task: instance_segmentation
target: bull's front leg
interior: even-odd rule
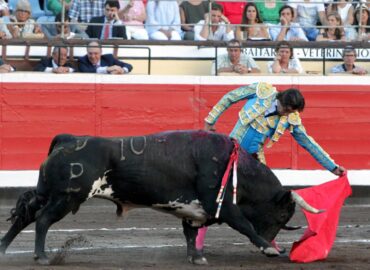
[[[182,221],[184,236],[185,234],[187,245],[187,257],[189,262],[195,264],[199,265],[203,265],[208,264],[207,259],[203,256],[203,252],[201,250],[197,250],[196,247],[196,239],[198,232],[198,228],[196,227],[192,227],[189,223],[184,220]]]
[[[258,247],[265,255],[270,256],[277,256],[281,253],[277,250],[265,239],[257,234],[251,222],[243,215],[238,207],[230,203],[230,205],[228,208],[225,204],[222,208],[220,215],[220,218],[229,225],[229,226],[238,231],[242,234],[246,235],[254,245]]]

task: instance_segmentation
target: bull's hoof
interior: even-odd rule
[[[279,253],[280,255],[285,254],[286,250],[286,249],[278,245],[276,241],[274,240],[272,241],[271,242],[272,247],[276,249]]]
[[[198,249],[200,250],[195,250],[195,251],[193,254],[189,254],[188,252],[188,261],[193,264],[198,265],[207,265],[208,263],[207,259],[204,256],[203,249]]]
[[[188,256],[188,261],[193,264],[198,265],[208,265],[208,263],[207,259],[203,256],[200,257],[196,256]]]
[[[278,251],[280,255],[285,255],[286,253],[286,249],[282,247],[279,247]]]
[[[280,255],[279,251],[272,247],[269,247],[265,249],[264,248],[263,252],[265,255],[271,257],[278,256]]]
[[[45,256],[40,257],[36,255],[35,254],[34,259],[39,265],[50,265],[50,263],[49,259]]]

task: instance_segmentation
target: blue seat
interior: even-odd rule
[[[36,21],[41,28],[46,38],[50,39],[54,37],[57,33],[56,29],[55,24],[48,24],[48,23],[56,21],[54,16],[41,16]]]
[[[50,0],[44,0],[43,9],[47,17],[48,16],[54,16],[53,12],[49,10],[47,6],[48,6],[48,1]]]
[[[9,10],[11,13],[15,12],[16,6],[16,4],[18,0],[8,0],[8,4]]]
[[[45,15],[44,9],[43,11],[40,6],[39,0],[29,0],[30,4],[31,4],[32,12],[32,18],[36,19],[42,16],[46,16]]]

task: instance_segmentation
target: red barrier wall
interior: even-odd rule
[[[22,83],[2,82],[0,89],[1,98],[0,109],[0,170],[25,169],[37,169],[46,155],[51,138],[58,133],[68,133],[107,136],[121,136],[150,133],[174,129],[198,129],[203,127],[203,119],[211,108],[223,94],[237,86],[233,85],[187,84],[165,84],[161,83],[139,84],[70,83]],[[278,84],[276,88],[281,89],[294,86],[303,91],[307,106],[302,116],[307,131],[340,164],[349,169],[370,169],[370,85],[342,85]],[[298,147],[290,135],[286,134],[274,147],[266,151],[268,164],[274,168],[312,169],[321,168],[302,148]],[[240,102],[232,107],[220,118],[217,128],[219,132],[229,133],[235,123],[238,111],[245,102]]]

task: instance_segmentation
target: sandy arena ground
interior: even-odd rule
[[[370,201],[357,198],[353,198],[348,200],[343,209],[336,242],[327,260],[308,264],[297,264],[290,262],[288,257],[269,258],[264,256],[252,245],[246,237],[233,230],[226,225],[214,225],[210,227],[206,242],[206,255],[209,262],[209,266],[195,266],[188,263],[186,259],[186,248],[180,220],[168,215],[148,209],[137,209],[130,211],[125,218],[116,218],[115,213],[115,205],[102,200],[94,199],[84,204],[76,215],[69,215],[61,221],[52,226],[48,233],[46,246],[49,251],[49,256],[54,258],[56,250],[61,248],[67,239],[74,239],[65,259],[57,265],[45,266],[39,266],[33,261],[34,231],[34,224],[30,225],[26,230],[17,237],[8,250],[6,255],[0,257],[0,269],[11,270],[66,269],[70,270],[95,269],[147,269],[175,270],[191,269],[195,270],[246,269],[326,269],[370,269]],[[0,200],[0,232],[1,238],[9,227],[10,223],[6,221],[10,210],[15,204],[15,200]],[[278,243],[289,251],[293,241],[298,240],[303,233],[304,229],[293,232],[281,232],[277,239]],[[302,213],[298,210],[289,225],[306,225]]]

